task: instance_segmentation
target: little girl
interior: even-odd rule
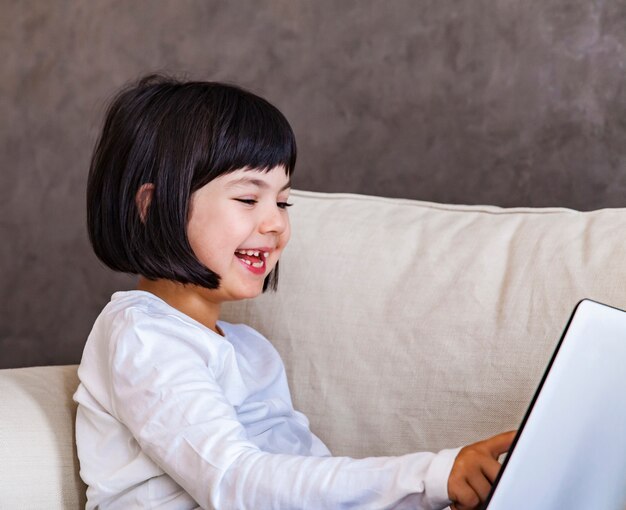
[[[151,75],[118,94],[110,106],[91,164],[87,193],[89,237],[97,256],[113,270],[139,275],[137,290],[115,293],[96,320],[85,347],[78,373],[76,436],[82,478],[87,485],[88,508],[235,509],[443,508],[452,503],[455,509],[475,508],[486,496],[499,468],[498,456],[508,449],[513,435],[503,434],[461,449],[357,460],[332,456],[321,440],[311,432],[306,417],[293,409],[282,360],[267,339],[249,327],[219,321],[220,306],[223,301],[251,298],[277,286],[279,257],[289,239],[288,196],[296,158],[296,144],[292,130],[283,115],[268,102],[237,87],[211,82],[183,82]]]

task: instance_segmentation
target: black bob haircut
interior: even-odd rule
[[[95,148],[90,167],[87,189],[87,219],[89,238],[96,255],[106,265],[116,271],[141,275],[149,279],[164,279],[215,289],[219,288],[220,276],[201,263],[194,254],[187,237],[187,227],[190,197],[197,190],[218,176],[243,168],[259,171],[268,171],[281,164],[290,177],[295,166],[297,150],[294,133],[284,115],[267,101],[236,86],[214,82],[182,81],[162,75],[149,75],[118,93],[108,107],[102,132]],[[153,196],[143,219],[135,200],[141,186],[148,183],[154,184]],[[278,278],[278,264],[264,281],[263,290],[276,289]]]

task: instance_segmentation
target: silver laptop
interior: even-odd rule
[[[583,300],[576,307],[564,332],[520,427],[512,448],[504,462],[485,507],[489,510],[626,510],[626,312],[589,300]]]

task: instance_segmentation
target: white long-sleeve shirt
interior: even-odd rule
[[[146,291],[116,292],[96,321],[87,342],[78,372],[80,384],[74,397],[77,403],[76,436],[81,476],[88,486],[88,508],[231,509],[327,509],[442,508],[448,506],[447,479],[458,450],[361,459],[333,457],[321,441],[310,431],[307,417],[293,409],[283,364],[276,350],[261,334],[246,326],[218,322],[222,337]]]

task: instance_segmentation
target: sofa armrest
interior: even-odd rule
[[[76,404],[71,400],[78,383],[76,366],[57,366],[52,367],[35,367],[0,370],[0,460],[0,490],[3,508],[63,510],[85,508],[85,487],[80,478],[74,438]]]

